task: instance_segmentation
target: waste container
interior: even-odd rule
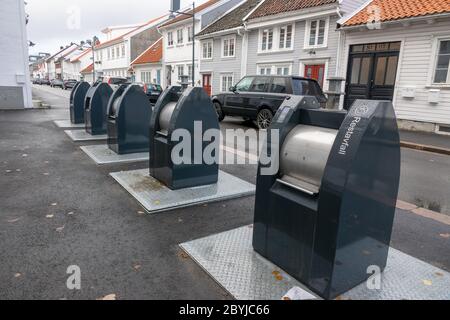
[[[105,83],[101,82],[96,82],[88,91],[86,95],[84,104],[85,108],[85,123],[86,131],[92,135],[99,135],[106,134],[107,132],[106,120],[107,116],[107,109],[108,103],[113,91],[109,85]]]
[[[77,82],[71,92],[70,97],[70,119],[72,124],[80,124],[84,123],[84,103],[86,94],[90,87],[89,83],[81,81],[82,82]]]
[[[399,185],[400,169],[400,146],[398,129],[392,102],[357,100],[349,112],[319,109],[317,100],[311,97],[292,97],[284,102],[274,118],[269,133],[276,129],[280,138],[277,142],[269,136],[267,147],[270,153],[279,152],[278,172],[270,172],[267,164],[259,164],[256,192],[253,244],[255,250],[287,272],[322,297],[328,299],[334,298],[368,279],[373,270],[384,270],[387,260]]]

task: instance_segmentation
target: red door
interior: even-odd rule
[[[305,77],[317,80],[321,87],[323,87],[325,71],[325,67],[324,63],[319,65],[306,65],[305,68]]]
[[[211,82],[211,78],[212,78],[211,74],[203,74],[202,79],[203,79],[202,84],[203,82],[203,87],[206,92],[210,97],[212,92]]]

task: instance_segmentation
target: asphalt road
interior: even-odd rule
[[[55,88],[57,96],[46,88],[47,92],[37,88],[36,93],[53,106],[52,110],[0,111],[0,299],[97,299],[114,293],[118,299],[227,299],[231,298],[219,286],[179,249],[178,244],[252,223],[254,202],[252,197],[181,209],[157,215],[144,215],[138,203],[109,176],[108,172],[146,168],[148,164],[142,163],[97,167],[64,133],[53,124],[52,120],[68,118],[68,93]],[[445,224],[401,210],[397,210],[392,242],[393,247],[450,272],[450,225]],[[226,165],[221,169],[255,184],[256,165]],[[71,291],[66,288],[67,268],[71,265],[77,265],[81,268],[82,290]],[[413,166],[422,159],[429,159],[430,155],[414,154],[409,165]],[[430,171],[435,171],[435,162],[430,162]]]

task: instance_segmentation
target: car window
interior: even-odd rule
[[[287,78],[278,77],[274,77],[276,78],[273,78],[272,83],[270,86],[269,92],[274,93],[287,93],[288,89],[287,88]]]
[[[270,80],[268,77],[256,77],[249,89],[250,92],[266,92],[267,86]]]
[[[244,91],[249,91],[250,87],[251,86],[254,79],[254,77],[245,77],[236,85],[236,89],[237,91],[241,91],[246,92]]]
[[[293,91],[295,95],[306,95],[315,96],[319,94],[316,87],[315,82],[307,80],[297,79],[293,79]]]

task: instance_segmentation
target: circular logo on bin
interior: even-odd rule
[[[356,107],[354,111],[354,114],[357,116],[362,116],[366,115],[369,111],[369,107],[366,105],[363,105]]]

